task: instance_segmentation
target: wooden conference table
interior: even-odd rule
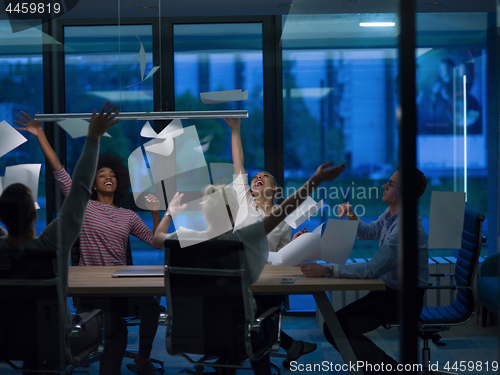
[[[326,293],[328,291],[385,290],[385,283],[377,279],[373,280],[326,278],[305,278],[298,267],[291,267],[266,265],[258,281],[251,286],[251,291],[256,294],[312,294],[332,334],[336,338],[341,356],[346,364],[356,362],[355,356],[346,338]],[[85,267],[69,267],[69,296],[98,296],[102,297],[159,295],[165,295],[164,281],[163,277],[125,277],[113,278],[112,275],[116,270],[130,267],[148,269],[154,268],[162,270],[163,266],[116,266],[96,267],[89,266]],[[294,278],[294,283],[281,283],[282,278]],[[351,371],[350,374],[361,374],[361,371]]]

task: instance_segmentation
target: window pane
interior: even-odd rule
[[[423,219],[424,226],[427,231],[432,191],[466,192],[466,207],[486,215],[486,220],[483,224],[483,233],[488,234],[488,201],[487,186],[495,180],[494,175],[488,180],[488,153],[487,140],[488,128],[487,99],[487,48],[486,41],[487,13],[424,13],[417,15],[418,50],[416,55],[417,75],[417,103],[418,117],[417,160],[418,166],[427,176],[428,186],[424,195],[419,201],[419,211]],[[457,256],[457,251],[450,249],[430,249],[430,256]],[[487,243],[482,248],[482,254],[488,254]]]
[[[399,137],[396,113],[398,93],[397,27],[359,28],[360,15],[326,15],[302,16],[285,16],[283,23],[283,74],[285,170],[285,195],[301,185],[321,162],[332,161],[338,164],[345,162],[347,167],[342,176],[314,196],[315,200],[326,199],[326,209],[304,225],[310,231],[327,218],[336,218],[335,205],[348,201],[357,209],[356,214],[367,222],[375,220],[388,206],[381,200],[382,186],[398,166]],[[487,15],[483,13],[419,13],[417,17],[417,100],[418,116],[417,165],[426,175],[429,181],[426,193],[419,200],[419,211],[427,233],[429,225],[430,199],[433,191],[467,191],[467,207],[487,215],[488,201],[485,186],[496,183],[496,179],[488,180],[487,113],[486,96],[487,88],[486,41]],[[376,241],[356,241],[351,258],[369,258],[379,249]],[[372,15],[361,16],[385,21],[396,20],[396,14]],[[453,249],[430,251],[431,256],[453,255]],[[467,134],[464,138],[464,102],[467,102]],[[488,221],[483,224],[483,231],[488,233]],[[467,84],[462,80],[467,75]],[[482,252],[488,253],[485,245]]]
[[[262,24],[258,23],[240,23],[236,24],[174,24],[175,109],[179,111],[186,110],[231,110],[246,109],[249,113],[249,119],[242,119],[242,141],[245,154],[245,168],[250,175],[264,169],[263,106]],[[204,152],[207,163],[232,163],[231,148],[231,131],[222,119],[215,120],[195,120],[183,121],[184,127],[195,124],[200,140],[210,139],[209,148]],[[232,90],[248,91],[248,100],[217,104],[203,104],[200,99],[200,92]],[[178,190],[191,190],[188,181],[178,180]]]
[[[353,205],[357,215],[368,222],[376,219],[388,207],[381,201],[382,191],[381,187],[392,174],[397,161],[398,138],[397,133],[395,90],[397,59],[397,31],[394,27],[381,30],[367,30],[359,27],[359,15],[319,15],[315,16],[288,16],[283,22],[283,78],[285,170],[285,191],[287,195],[297,188],[314,172],[318,165],[327,161],[333,161],[337,164],[346,163],[347,169],[335,182],[321,187],[312,197],[316,200],[324,199],[325,208],[302,226],[311,231],[328,218],[337,218],[336,205],[348,201]],[[357,241],[350,258],[370,258],[378,248],[378,241]],[[396,14],[386,14],[387,19],[394,19]]]
[[[152,69],[152,25],[122,25],[120,26],[91,26],[65,27],[64,31],[66,48],[65,57],[66,91],[66,112],[71,113],[90,113],[95,109],[99,110],[106,101],[117,104],[121,112],[140,112],[153,111],[153,81],[151,77],[142,81]],[[150,139],[140,137],[140,130],[146,121],[122,121],[107,132],[113,137],[101,137],[100,153],[108,152],[124,159],[125,165],[132,151]],[[147,258],[146,264],[163,263],[162,257],[158,263],[159,254],[163,251],[154,249],[131,235],[131,246],[134,252],[134,263],[139,264],[144,263],[142,259]],[[70,175],[81,153],[85,138],[73,139],[67,134],[68,171]],[[149,228],[154,228],[150,212],[137,212]],[[146,63],[143,77],[141,70],[139,54],[141,43],[144,47]],[[148,256],[139,258],[139,254],[147,253],[134,251],[145,249],[151,252]]]
[[[37,112],[43,113],[43,80],[42,57],[42,36],[41,27],[31,28],[20,32],[12,33],[10,22],[3,19],[0,24],[0,122],[5,121],[14,127],[21,126],[14,122],[15,115],[24,111],[33,117]],[[31,164],[38,163],[42,164],[38,188],[38,203],[41,208],[37,212],[39,220],[35,223],[37,235],[46,227],[46,220],[45,166],[43,154],[38,146],[36,137],[26,132],[20,132],[28,141],[0,157],[0,174],[4,176],[6,167],[21,164]]]

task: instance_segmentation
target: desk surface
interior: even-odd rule
[[[125,277],[115,278],[111,276],[116,270],[130,267],[153,268],[163,268],[163,266],[88,266],[84,267],[69,267],[69,289],[68,293],[70,296],[85,295],[165,295],[164,279],[160,277]],[[299,267],[290,267],[266,265],[258,281],[251,286],[251,291],[255,293],[300,294],[310,294],[314,292],[342,290],[385,290],[385,283],[379,279],[371,280],[328,278],[306,278],[301,272]],[[295,278],[295,283],[281,284],[281,278]]]

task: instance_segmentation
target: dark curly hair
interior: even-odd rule
[[[129,174],[127,167],[123,163],[123,159],[108,153],[104,153],[100,154],[97,165],[96,174],[100,169],[105,168],[110,168],[114,173],[117,180],[117,186],[116,190],[114,194],[113,203],[117,206],[121,202],[128,193],[130,181]],[[92,190],[91,194],[90,199],[95,200],[97,199],[97,194],[96,190]]]

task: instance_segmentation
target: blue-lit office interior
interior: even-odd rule
[[[283,191],[278,203],[306,182],[322,162],[346,163],[344,172],[333,182],[311,196],[325,205],[291,234],[305,228],[310,232],[330,219],[338,219],[337,206],[348,201],[359,218],[368,223],[377,219],[387,207],[383,200],[384,186],[398,166],[404,170],[417,166],[427,177],[427,188],[416,204],[402,192],[403,213],[420,215],[427,236],[430,230],[431,200],[440,192],[465,192],[465,207],[484,215],[481,250],[472,288],[476,303],[474,316],[467,322],[442,334],[446,347],[431,342],[431,362],[456,373],[481,374],[499,370],[498,294],[500,278],[491,287],[497,294],[490,311],[483,309],[477,286],[483,261],[498,253],[499,219],[499,154],[500,0],[411,1],[413,9],[395,0],[373,1],[369,0],[232,2],[220,1],[166,2],[159,0],[149,2],[80,0],[66,5],[63,16],[45,21],[15,19],[8,12],[0,13],[0,119],[15,127],[16,114],[63,114],[90,113],[109,100],[123,113],[142,112],[138,119],[119,121],[100,142],[101,152],[109,152],[127,161],[136,150],[143,150],[152,139],[140,134],[147,122],[159,134],[171,121],[150,119],[147,113],[167,111],[248,111],[248,117],[241,118],[241,138],[249,177],[265,170],[272,174]],[[297,360],[299,364],[343,363],[343,359],[324,337],[321,314],[312,295],[289,295],[282,318],[284,330],[304,341],[319,343],[316,351]],[[21,164],[41,164],[37,195],[37,235],[56,218],[64,198],[34,135],[20,132],[28,140],[0,157],[0,175],[6,175],[6,168]],[[231,130],[221,118],[182,118],[182,127],[195,126],[207,166],[233,162]],[[422,340],[410,334],[412,328],[379,328],[369,337],[390,355],[403,362],[422,360]],[[72,175],[86,138],[73,136],[55,122],[44,122],[45,133],[61,162]],[[135,265],[164,265],[164,252],[130,235],[130,245]],[[165,347],[165,328],[160,324],[151,357],[162,358],[166,375],[191,367],[183,358],[169,356]],[[459,248],[429,248],[429,272],[453,272],[459,256]],[[378,239],[367,241],[355,240],[348,263],[368,262],[379,251]],[[248,89],[248,99],[207,104],[200,100],[200,93]],[[206,184],[187,175],[176,179],[176,190],[196,198]],[[367,293],[359,290],[327,292],[333,306],[337,310]],[[455,298],[456,292],[434,290],[432,295],[424,298],[424,305],[444,306]],[[137,213],[149,228],[154,228],[151,213],[135,204],[132,190],[122,204]],[[400,261],[401,283],[409,294],[415,286],[404,260]],[[349,373],[349,369],[326,369],[317,367],[311,373]],[[137,345],[138,328],[130,326],[129,346]],[[402,241],[414,238],[411,229],[401,229]],[[454,281],[448,276],[432,282],[447,286]],[[7,365],[0,363],[0,373],[17,373]],[[83,370],[96,374],[100,365],[94,363]],[[122,374],[130,373],[126,366],[134,360],[123,359]],[[283,358],[270,359],[280,366]],[[171,224],[169,232],[179,229]]]

